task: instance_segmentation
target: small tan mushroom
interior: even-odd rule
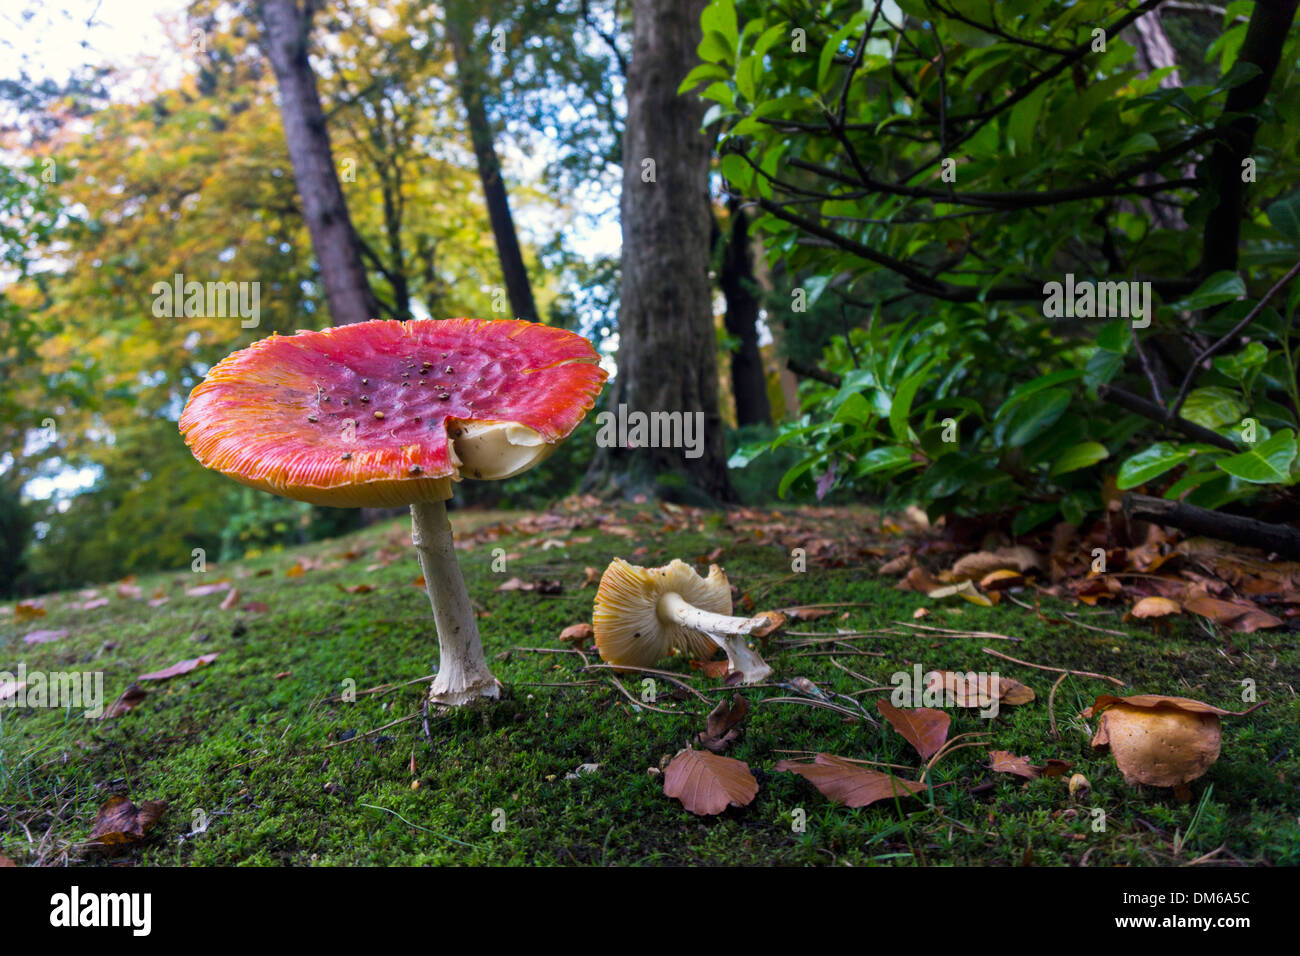
[[[1109,747],[1127,783],[1183,789],[1190,782],[1202,776],[1219,757],[1221,742],[1221,717],[1242,715],[1186,698],[1157,695],[1135,695],[1124,699],[1102,694],[1084,713],[1085,718],[1100,715],[1099,727],[1091,743],[1096,747]]]
[[[741,673],[744,684],[760,683],[773,671],[745,642],[745,637],[769,622],[765,617],[733,618],[729,581],[720,566],[712,565],[706,578],[678,559],[660,568],[637,567],[617,557],[603,573],[595,600],[593,619],[597,648],[603,660],[616,666],[647,667],[676,650],[703,658],[720,646],[726,653],[731,670]]]

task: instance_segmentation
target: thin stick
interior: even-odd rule
[[[1054,700],[1058,689],[1061,684],[1068,675],[1067,673],[1062,673],[1057,679],[1054,684],[1049,695],[1048,705],[1049,709],[1050,731],[1053,739],[1059,740],[1060,736],[1055,719],[1054,710]]]
[[[982,651],[993,656],[1024,666],[1041,670],[1109,681],[1119,687],[1125,687],[1126,683],[1116,678],[1099,673],[1063,668],[1053,666],[1037,664],[1005,655],[990,648],[984,647]]]
[[[335,741],[325,745],[323,749],[328,749],[346,744],[369,737],[393,726],[417,718],[421,714],[415,713],[398,719],[374,729],[354,736],[345,740]]]
[[[589,665],[583,668],[584,670],[611,669],[622,671],[633,670],[640,673],[646,673],[658,675],[672,683],[693,694],[699,699],[712,706],[715,702],[677,676],[667,671],[650,668],[633,668],[625,666],[619,666],[604,664]]]
[[[607,680],[613,686],[636,707],[641,708],[645,708],[657,712],[670,715],[675,715],[686,714],[699,716],[695,712],[687,710],[677,711],[672,711],[656,707],[643,701],[639,701],[632,696],[622,685],[617,679],[611,676]]]
[[[983,631],[969,631],[946,628],[940,628],[922,625],[901,621],[897,621],[893,623],[912,628],[938,634],[945,637],[999,639],[1015,642],[1021,642],[1021,638]]]
[[[762,698],[762,704],[777,703],[798,703],[832,710],[860,721],[864,719],[862,715],[839,705],[834,704],[809,698],[783,697]]]
[[[866,677],[842,665],[832,656],[829,662],[835,667],[866,684],[871,684],[871,681]]]

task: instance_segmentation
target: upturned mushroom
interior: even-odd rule
[[[428,698],[435,704],[456,705],[499,696],[500,686],[486,664],[474,612],[456,558],[445,503],[459,479],[508,479],[545,459],[591,409],[607,376],[590,342],[575,333],[523,320],[447,320],[375,321],[264,339],[219,361],[191,394],[178,424],[191,451],[202,464],[247,485],[288,498],[335,507],[411,507],[413,540],[424,575],[439,639],[439,668]]]
[[[746,643],[745,637],[768,622],[764,617],[742,618],[732,616],[730,585],[722,568],[712,564],[705,578],[679,559],[659,568],[637,567],[618,557],[609,564],[600,581],[594,607],[593,623],[598,651],[606,663],[630,668],[647,667],[676,650],[698,656],[710,655],[717,646],[725,650],[731,671],[740,673],[744,684],[760,683],[773,673],[771,668]]]

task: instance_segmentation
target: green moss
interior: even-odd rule
[[[419,712],[426,683],[340,701],[349,680],[358,690],[425,677],[437,660],[436,635],[402,521],[344,538],[194,574],[161,575],[139,582],[147,598],[160,588],[171,600],[159,608],[115,597],[107,608],[83,611],[74,593],[54,597],[41,624],[0,627],[0,669],[103,670],[110,701],[138,675],[204,653],[219,653],[216,662],[169,681],[148,683],[149,696],[126,716],[101,722],[47,709],[0,709],[0,852],[19,862],[106,862],[106,856],[82,849],[98,808],[111,792],[167,801],[170,809],[144,843],[125,852],[141,864],[825,864],[1019,864],[1028,856],[1041,864],[1165,864],[1188,861],[1216,850],[1217,860],[1300,864],[1300,755],[1294,750],[1300,658],[1291,632],[1219,636],[1188,620],[1164,637],[1089,610],[1083,620],[1126,636],[1049,623],[1022,607],[961,605],[959,616],[860,567],[791,572],[786,551],[750,540],[736,544],[721,515],[708,515],[700,531],[665,533],[656,514],[629,508],[623,518],[641,539],[584,529],[572,534],[591,541],[541,550],[542,536],[503,535],[460,552],[470,592],[486,613],[479,623],[494,672],[511,687],[508,700],[431,720],[426,740],[418,716],[366,737],[362,734]],[[955,750],[935,766],[929,798],[849,810],[829,804],[805,780],[772,769],[790,751],[821,751],[915,767],[916,756],[896,732],[823,709],[761,700],[795,693],[773,687],[744,691],[756,704],[731,755],[751,763],[762,787],[754,803],[716,818],[697,819],[663,794],[659,765],[703,728],[703,702],[665,697],[672,686],[659,682],[658,712],[634,706],[573,654],[534,653],[519,648],[561,647],[555,636],[567,625],[589,618],[593,588],[582,588],[583,569],[646,546],[638,561],[697,560],[722,543],[729,577],[762,608],[837,601],[864,603],[794,630],[878,629],[932,607],[925,621],[1012,635],[1020,642],[949,638],[923,633],[861,640],[835,660],[879,686],[912,666],[1001,672],[1035,688],[1038,700],[988,720],[954,709],[952,733],[988,732],[988,745]],[[1055,675],[990,658],[982,645],[1043,665],[1110,673],[1129,682],[1128,691],[1179,694],[1240,710],[1242,680],[1253,680],[1268,707],[1224,722],[1223,755],[1182,804],[1170,792],[1126,786],[1109,755],[1090,748],[1090,725],[1077,715],[1111,684],[1070,676],[1054,698],[1060,740],[1050,734],[1048,697]],[[1093,785],[1086,800],[1071,802],[1064,777],[1025,782],[986,770],[988,747],[1071,762]],[[850,695],[864,686],[830,661],[774,642],[764,653],[782,677],[806,676],[830,691]],[[186,597],[185,588],[226,575],[234,578],[244,600],[267,603],[266,614],[219,610],[220,596]],[[493,588],[511,576],[561,579],[566,589],[557,597]],[[27,647],[20,636],[34,626],[69,629],[62,641]],[[677,661],[667,662],[716,700],[728,692]],[[512,519],[498,514],[454,516],[459,530]],[[518,553],[503,575],[491,570],[495,547]],[[299,558],[322,565],[294,578],[284,573]],[[399,557],[370,572],[380,545]],[[595,773],[566,778],[583,762],[601,765]],[[640,679],[626,676],[623,685],[639,700]],[[806,813],[806,830],[792,830],[797,808]],[[351,595],[339,589],[364,583],[375,590]],[[205,817],[207,831],[186,836]]]

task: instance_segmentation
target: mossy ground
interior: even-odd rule
[[[360,689],[423,678],[436,662],[436,636],[412,550],[369,572],[380,545],[398,550],[406,525],[396,521],[341,539],[219,567],[140,580],[145,599],[161,588],[171,599],[159,608],[113,597],[108,607],[81,611],[75,594],[54,596],[39,623],[0,618],[0,669],[103,670],[109,702],[140,674],[215,651],[219,659],[184,676],[148,684],[149,695],[128,715],[96,722],[62,710],[0,708],[0,852],[21,864],[133,862],[144,865],[703,864],[1173,864],[1209,857],[1215,863],[1300,864],[1300,754],[1295,750],[1300,659],[1294,632],[1223,635],[1197,620],[1182,620],[1164,636],[1095,611],[1080,619],[1127,636],[1047,623],[1023,607],[961,605],[957,615],[874,574],[874,565],[791,572],[788,551],[727,528],[723,514],[707,515],[688,532],[662,533],[648,507],[625,507],[620,521],[639,537],[586,527],[551,548],[535,533],[480,541],[460,554],[470,593],[488,614],[480,622],[489,662],[511,691],[508,700],[430,721],[427,741],[418,718],[360,736],[420,710],[427,684],[414,683],[347,703],[337,699],[349,679]],[[712,818],[696,818],[662,793],[662,777],[649,772],[702,730],[707,707],[695,698],[657,700],[672,715],[636,707],[573,654],[520,650],[558,647],[561,628],[589,618],[594,587],[583,588],[584,569],[645,547],[640,563],[698,559],[721,545],[728,576],[762,608],[840,601],[865,604],[791,630],[887,627],[925,604],[933,610],[925,621],[1018,636],[1020,643],[924,635],[856,641],[869,655],[838,654],[838,662],[880,685],[912,666],[1000,672],[1035,688],[1038,700],[988,720],[954,709],[952,733],[988,731],[988,745],[955,750],[935,765],[931,798],[852,810],[830,804],[804,780],[772,768],[792,751],[819,751],[916,767],[917,756],[895,731],[808,706],[761,701],[795,694],[781,687],[746,690],[755,706],[731,755],[750,763],[762,787],[752,805]],[[1056,675],[991,658],[982,645],[1040,664],[1112,674],[1128,682],[1127,693],[1166,693],[1240,710],[1242,680],[1253,680],[1266,706],[1245,717],[1224,719],[1222,756],[1183,803],[1167,791],[1126,786],[1109,755],[1088,745],[1094,726],[1077,715],[1111,684],[1071,676],[1056,691],[1057,741],[1050,735],[1048,693]],[[99,807],[113,793],[170,804],[148,839],[112,857],[84,846]],[[1093,785],[1087,799],[1072,802],[1064,778],[1026,781],[987,770],[989,747],[1043,760],[1068,759]],[[773,642],[764,653],[782,679],[803,676],[845,695],[864,686],[830,661]],[[244,599],[268,604],[266,613],[218,609],[223,596],[187,597],[184,589],[225,575],[234,579]],[[563,594],[494,590],[507,577],[559,579]],[[732,693],[677,660],[663,663],[715,700]],[[35,627],[69,629],[70,636],[49,644],[25,645],[20,636]],[[458,513],[452,519],[461,532],[514,516]],[[491,568],[494,547],[515,553],[504,576]],[[324,565],[292,578],[284,573],[302,557]],[[841,526],[867,523],[865,512],[844,511]],[[584,762],[600,764],[595,773],[566,777]],[[791,829],[797,807],[806,811],[806,830]],[[640,679],[627,676],[622,684],[639,699]],[[188,836],[201,810],[207,831]],[[367,594],[340,591],[364,582]]]

